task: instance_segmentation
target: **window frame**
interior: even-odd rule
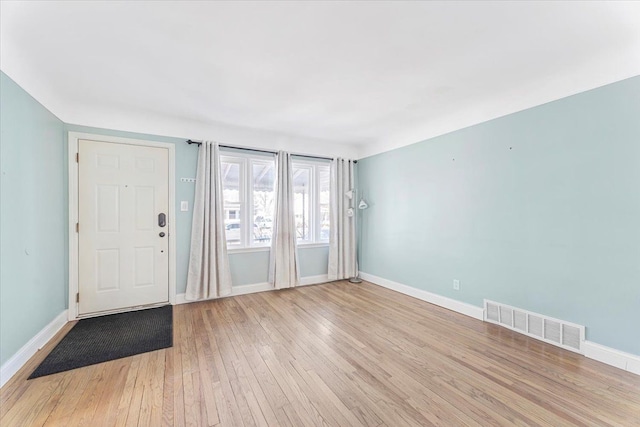
[[[253,201],[253,165],[256,163],[273,163],[274,171],[276,166],[276,156],[248,151],[244,152],[233,150],[220,150],[220,165],[222,168],[222,163],[231,163],[239,165],[239,204],[240,216],[239,221],[241,230],[240,235],[240,242],[237,244],[227,242],[227,249],[229,253],[242,252],[248,252],[269,250],[271,244],[271,240],[264,243],[256,243],[253,238],[253,226],[255,222],[254,217],[255,207]],[[221,176],[224,197],[224,176]],[[228,209],[225,203],[225,214]]]
[[[297,245],[305,247],[323,247],[329,245],[329,238],[324,239],[320,239],[322,226],[321,221],[320,192],[320,182],[319,171],[320,167],[329,167],[329,175],[331,172],[330,160],[314,159],[292,155],[292,177],[293,175],[293,170],[297,167],[311,168],[309,180],[310,208],[309,234],[312,238],[309,240],[302,240],[297,239]],[[331,187],[328,191],[331,192]]]
[[[271,240],[261,244],[254,242],[253,235],[253,225],[255,217],[255,210],[253,194],[254,179],[253,172],[253,164],[262,162],[267,163],[273,162],[274,171],[277,167],[276,154],[271,155],[259,152],[232,150],[220,150],[220,163],[231,163],[239,165],[239,205],[240,215],[239,221],[241,229],[240,236],[240,242],[236,244],[227,243],[227,251],[231,253],[260,252],[270,250]],[[291,160],[292,168],[301,167],[310,169],[310,183],[309,187],[310,203],[309,240],[296,240],[297,246],[304,248],[325,247],[329,245],[329,239],[320,239],[321,227],[320,186],[319,171],[320,167],[328,167],[330,172],[330,162],[322,159],[317,160],[293,155]],[[225,222],[228,209],[225,203]],[[224,190],[224,176],[221,176],[222,182]]]

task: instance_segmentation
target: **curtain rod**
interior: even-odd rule
[[[277,151],[275,151],[260,149],[245,147],[228,145],[224,144],[220,144],[219,147],[222,148],[226,148],[242,150],[258,152],[273,154],[277,154]],[[334,160],[329,157],[309,155],[305,154],[291,153],[291,155],[298,157],[302,157],[319,159],[328,160]],[[194,141],[190,139],[186,141],[189,145],[194,144],[200,146],[203,142]],[[354,160],[354,163],[357,163],[357,160]]]

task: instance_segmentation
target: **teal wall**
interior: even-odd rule
[[[185,144],[186,138],[175,138],[97,128],[67,124],[65,128],[65,151],[67,144],[66,139],[67,132],[82,132],[95,134],[171,143],[176,145],[176,193],[177,239],[176,243],[177,253],[177,293],[184,293],[186,288],[191,230],[191,223],[195,184],[182,182],[180,178],[195,178],[198,152],[197,146]],[[229,254],[233,285],[236,286],[268,282],[268,273],[269,251],[261,252],[247,252],[233,253]],[[321,248],[300,248],[299,252],[301,277],[327,274],[328,268],[328,247]],[[190,210],[186,212],[180,212],[180,201],[189,201]],[[65,183],[68,177],[65,169]]]
[[[481,307],[483,297],[586,326],[589,340],[640,356],[640,77],[636,77],[362,160],[358,163],[360,183],[370,205],[363,218],[361,271]],[[461,290],[452,290],[452,279],[460,279]]]
[[[229,255],[230,261],[230,267],[234,286],[260,283],[264,283],[268,281],[269,262],[269,251],[261,251],[257,252],[252,252],[232,253]],[[313,276],[326,275],[328,271],[328,246],[316,247],[298,247],[298,255],[300,267],[300,274],[302,278]]]
[[[0,71],[0,328],[0,364],[4,364],[8,359],[66,308],[67,294],[67,245],[66,241],[67,225],[67,192],[64,182],[64,131],[62,122],[23,90],[5,74]]]
[[[5,362],[67,307],[68,259],[68,170],[67,155],[68,135],[71,131],[172,143],[176,145],[177,293],[184,293],[186,286],[193,200],[195,184],[180,181],[181,177],[195,178],[198,147],[187,145],[184,139],[96,128],[63,123],[2,72],[0,72],[0,127],[1,183],[0,224],[1,228],[0,267],[0,365]],[[229,254],[234,286],[267,282],[269,253],[264,251]],[[299,253],[302,277],[327,274],[328,247],[315,248],[300,248]],[[181,212],[178,204],[183,200],[187,200],[191,209],[187,212]]]
[[[361,271],[480,306],[484,297],[588,326],[587,339],[634,354],[640,353],[640,195],[640,76],[359,161],[357,178],[370,206],[362,218]],[[4,74],[0,72],[0,201],[0,364],[5,361],[67,307],[67,133],[73,131],[176,143],[176,204],[186,199],[192,207],[194,184],[180,182],[180,177],[195,177],[197,149],[181,139],[64,124]],[[268,281],[268,252],[230,254],[234,286]],[[177,205],[177,292],[184,293],[192,212],[180,212]],[[300,249],[301,276],[326,275],[328,247]],[[461,280],[461,291],[452,290],[452,279]]]

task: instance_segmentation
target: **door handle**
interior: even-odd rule
[[[164,232],[160,232],[159,235],[160,237],[164,237],[165,235],[165,233]]]
[[[165,213],[160,213],[158,216],[158,223],[159,227],[165,227],[166,225],[166,217]]]

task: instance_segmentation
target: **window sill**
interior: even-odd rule
[[[298,243],[298,248],[305,249],[310,248],[308,249],[314,248],[329,247],[329,243],[327,242],[319,242],[315,243]]]
[[[266,252],[270,251],[270,246],[265,246],[263,247],[254,247],[232,248],[228,248],[227,250],[228,254],[243,253],[262,252]]]
[[[270,251],[270,246],[265,246],[261,247],[254,247],[232,248],[227,249],[228,254],[244,253],[261,252],[266,252]],[[318,243],[300,243],[297,245],[299,249],[311,249],[316,248],[329,247],[329,242],[320,242]]]

